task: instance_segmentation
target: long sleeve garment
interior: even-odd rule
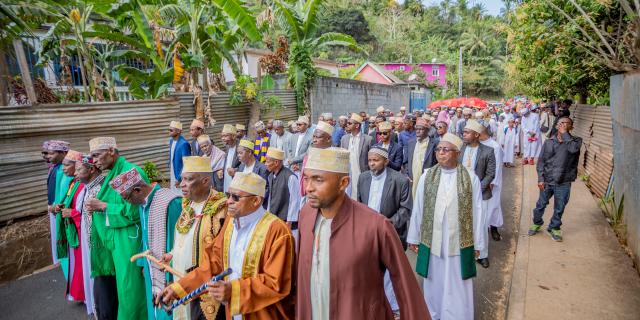
[[[318,235],[320,211],[306,204],[300,214],[300,242],[298,263],[297,300],[297,319],[312,319],[313,307],[312,281],[317,281],[316,287],[326,294],[328,306],[320,305],[328,314],[327,318],[316,320],[393,319],[392,311],[386,300],[384,285],[384,273],[388,269],[403,319],[414,320],[430,319],[426,305],[422,299],[416,299],[421,293],[395,229],[388,219],[368,207],[345,196],[338,213],[330,222],[331,237]],[[313,277],[313,261],[318,252],[326,252],[317,261],[327,261],[329,268],[328,276]]]
[[[221,232],[212,245],[207,246],[204,251],[204,260],[209,263],[201,263],[197,268],[170,286],[179,297],[183,297],[229,267],[233,268],[233,274],[224,280],[231,282],[231,298],[227,305],[227,319],[237,319],[240,314],[244,320],[261,319],[294,319],[293,296],[290,296],[293,278],[294,252],[292,236],[286,224],[276,217],[260,208],[255,212],[240,218],[227,218]]]
[[[538,182],[542,182],[554,185],[562,184],[568,182],[574,182],[577,176],[577,169],[582,142],[582,138],[574,136],[565,132],[562,136],[562,142],[558,140],[557,135],[549,138],[544,144],[537,164]]]

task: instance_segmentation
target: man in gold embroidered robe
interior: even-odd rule
[[[436,148],[437,165],[426,170],[419,179],[410,222],[407,241],[411,250],[418,253],[416,272],[424,277],[423,288],[424,296],[433,319],[451,319],[470,320],[474,318],[472,278],[476,275],[475,260],[485,245],[482,233],[487,231],[481,221],[482,209],[482,197],[480,181],[473,172],[457,162],[463,142],[454,134],[446,133]]]
[[[229,216],[214,243],[205,250],[205,261],[199,267],[165,289],[162,298],[164,303],[168,304],[174,299],[183,297],[203,284],[208,282],[208,288],[200,297],[207,296],[226,305],[227,319],[241,320],[266,319],[294,319],[294,309],[292,291],[294,259],[293,237],[285,222],[263,209],[262,202],[265,195],[266,181],[255,173],[236,172],[229,189],[228,210]],[[211,278],[230,267],[233,272],[222,281],[210,282]]]
[[[163,255],[163,262],[171,262],[173,268],[181,272],[186,273],[200,266],[209,262],[204,253],[205,248],[213,243],[220,230],[226,216],[227,209],[224,194],[211,188],[212,170],[209,158],[196,156],[182,158],[184,164],[180,186],[183,194],[182,211],[175,226],[173,248],[170,253]],[[173,311],[173,320],[215,319],[221,305],[208,296],[204,296],[193,299],[189,305],[180,306]]]

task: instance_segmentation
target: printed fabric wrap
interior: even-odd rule
[[[68,257],[68,247],[77,248],[79,245],[78,235],[74,223],[71,218],[63,218],[61,213],[56,213],[56,227],[58,231],[57,234],[56,244],[57,258],[63,258]],[[63,201],[64,208],[69,208],[80,183],[79,181],[75,180],[69,187]]]

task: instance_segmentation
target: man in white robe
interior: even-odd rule
[[[497,229],[503,225],[503,219],[501,205],[502,166],[503,160],[503,155],[501,146],[492,138],[493,133],[489,128],[491,126],[484,122],[484,127],[488,129],[481,133],[480,134],[480,143],[486,146],[492,147],[494,151],[495,160],[495,177],[491,183],[492,193],[492,197],[489,199],[487,217],[491,235],[494,241],[500,241],[501,237]],[[487,250],[489,246],[485,246]]]
[[[523,136],[523,164],[529,164],[534,165],[534,158],[537,158],[540,150],[541,142],[541,138],[539,120],[539,114],[531,112],[526,108],[522,108],[521,112],[523,116],[521,122],[522,120],[521,128]]]
[[[462,261],[461,237],[462,233],[459,223],[460,219],[458,201],[459,179],[458,172],[466,172],[471,181],[471,190],[465,190],[471,194],[471,206],[473,225],[472,244],[475,256],[479,256],[479,251],[484,249],[485,244],[481,234],[486,231],[481,223],[482,210],[481,206],[482,198],[480,181],[474,172],[461,166],[458,162],[462,140],[453,134],[447,133],[441,140],[436,150],[438,165],[427,170],[420,178],[411,216],[407,240],[412,251],[419,252],[418,245],[423,249],[422,240],[423,218],[425,206],[425,179],[432,170],[441,170],[440,182],[437,188],[433,220],[433,229],[428,261],[428,274],[424,279],[423,286],[424,297],[431,315],[433,319],[474,319],[473,285],[472,278],[475,274],[475,264],[473,258]],[[464,281],[461,272],[463,263],[471,269],[471,273]]]
[[[506,167],[512,167],[515,160],[515,155],[517,151],[519,144],[519,135],[518,130],[515,125],[515,119],[508,119],[508,126],[504,130],[504,137],[501,144],[503,151],[503,162]]]

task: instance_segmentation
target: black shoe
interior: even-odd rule
[[[498,233],[498,228],[494,226],[490,226],[490,230],[492,238],[495,241],[499,241],[501,240],[501,236],[499,232]]]
[[[483,258],[481,259],[477,259],[476,262],[480,264],[483,268],[488,268],[490,266],[489,259],[487,258]]]

